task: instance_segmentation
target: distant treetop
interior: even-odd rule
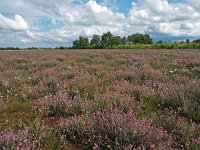
[[[102,35],[93,35],[93,36],[90,42],[89,41],[87,37],[84,37],[80,36],[79,39],[75,40],[73,43],[73,48],[80,49],[95,48],[93,49],[102,48],[108,48],[113,46],[124,45],[129,43],[136,44],[152,44],[153,42],[153,41],[149,34],[138,34],[140,33],[130,35],[127,37],[113,36],[111,32],[110,31],[106,33],[105,33]]]

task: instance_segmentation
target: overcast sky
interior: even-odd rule
[[[121,35],[119,36],[128,35],[134,33],[147,33],[152,35],[154,39],[175,40],[180,40],[188,38],[200,38],[200,0],[95,0],[19,0],[0,0],[0,47],[13,46],[25,47],[34,46],[41,46],[46,47],[50,46],[69,45],[80,35],[90,37],[94,34],[101,34],[110,31],[115,35]]]

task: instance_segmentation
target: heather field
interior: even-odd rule
[[[0,51],[0,149],[4,150],[35,150],[37,149],[52,150],[58,149],[75,150],[91,149],[98,150],[173,150],[177,149],[196,150],[200,149],[200,50],[179,50],[155,50],[80,50],[8,51]]]

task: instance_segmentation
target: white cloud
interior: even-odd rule
[[[111,25],[118,26],[118,27],[123,25],[126,20],[125,21],[125,17],[124,14],[118,13],[113,13],[111,9],[109,9],[105,6],[102,6],[96,3],[96,1],[91,0],[85,5],[88,7],[90,15],[91,18],[92,16],[92,19],[96,20],[96,22],[100,25],[106,25],[110,26]]]
[[[20,41],[25,44],[30,42],[30,40],[25,38],[21,38]]]
[[[124,34],[123,27],[125,27],[127,23],[126,19],[124,15],[124,14],[112,12],[108,7],[99,5],[94,1],[91,0],[86,3],[81,3],[78,5],[73,3],[72,1],[68,1],[64,3],[57,3],[55,9],[57,9],[57,16],[58,14],[57,20],[62,21],[66,24],[62,27],[60,27],[55,29],[51,29],[47,32],[36,31],[32,30],[27,31],[27,35],[31,38],[35,40],[42,40],[46,39],[57,42],[64,41],[72,42],[72,41],[80,35],[86,36],[90,36],[90,37],[94,34],[102,34],[109,31],[112,31],[112,33],[123,35]]]
[[[11,30],[28,30],[29,28],[27,22],[19,15],[15,15],[15,18],[13,19],[8,18],[4,16],[0,13],[0,28]]]
[[[142,26],[146,26],[148,31],[150,31],[154,33],[162,33],[167,34],[171,36],[199,36],[200,26],[197,25],[200,23],[200,12],[199,8],[194,6],[200,6],[200,0],[193,0],[183,3],[170,3],[166,0],[139,0],[139,2],[138,3],[134,3],[133,7],[129,13],[131,22],[132,24],[136,24]]]
[[[109,25],[107,26],[114,25],[122,25],[125,20],[125,18],[124,14],[111,12],[113,11],[112,10],[105,6],[100,5],[96,3],[97,2],[93,0],[89,0],[86,4],[80,4],[78,5],[71,2],[69,2],[65,5],[62,5],[58,6],[58,10],[60,14],[63,18],[61,18],[65,21],[66,25],[90,26],[95,25],[104,26]]]

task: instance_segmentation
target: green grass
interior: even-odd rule
[[[30,103],[23,102],[19,102],[17,101],[9,105],[8,106],[8,107],[2,110],[2,113],[9,113],[22,112],[26,112],[30,111],[31,107]]]
[[[192,75],[191,75],[193,78],[200,79],[200,71],[198,70],[193,70],[191,71]]]
[[[4,108],[0,111],[0,122],[2,122],[2,124],[1,128],[4,129],[12,126],[17,124],[20,120],[26,121],[30,119],[34,119],[35,117],[33,113],[32,106],[33,105],[29,102],[15,101],[17,102],[12,102],[9,104]]]

